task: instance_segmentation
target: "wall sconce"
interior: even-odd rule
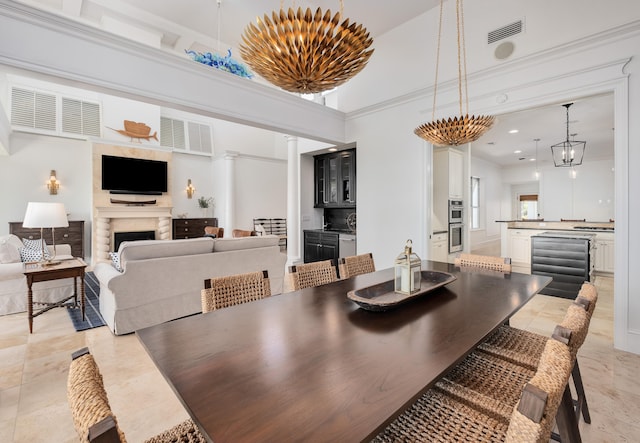
[[[49,190],[50,195],[57,195],[60,184],[56,176],[56,171],[51,169],[49,181],[47,183],[47,187]]]
[[[191,179],[188,179],[188,183],[186,189],[188,199],[191,199],[193,196],[196,189],[195,188],[192,184],[192,183]]]

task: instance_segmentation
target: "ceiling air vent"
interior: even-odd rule
[[[495,30],[488,33],[488,44],[491,44],[501,40],[523,32],[523,23],[522,19],[512,23]]]

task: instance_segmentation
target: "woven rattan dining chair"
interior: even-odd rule
[[[254,272],[239,274],[208,279],[204,280],[204,288],[201,292],[202,312],[205,313],[235,305],[245,303],[262,299],[271,295],[270,283],[267,270]]]
[[[68,375],[67,394],[75,428],[81,442],[113,442],[122,443],[126,442],[125,435],[119,427],[115,416],[111,410],[103,382],[102,376],[94,359],[86,347],[73,353]],[[189,419],[158,435],[146,441],[146,443],[202,443],[206,441],[193,422]]]
[[[337,281],[337,275],[335,266],[333,260],[326,260],[324,261],[314,262],[290,266],[289,271],[290,285],[293,290],[298,290],[321,285]]]
[[[462,253],[454,259],[454,265],[460,267],[471,267],[506,273],[510,273],[512,268],[511,263],[511,259],[509,258],[498,257],[473,254]]]
[[[526,384],[520,386],[520,398],[516,405],[498,414],[493,411],[495,401],[487,396],[482,407],[476,407],[468,401],[441,388],[440,383],[431,389],[395,420],[372,441],[377,442],[397,442],[436,441],[440,442],[451,441],[540,443],[549,441],[556,415],[561,416],[559,412],[571,368],[570,355],[567,345],[555,340],[549,340],[546,346],[538,369]]]
[[[582,286],[574,303],[575,307],[570,306],[561,325],[571,330],[573,335],[569,345],[574,363],[571,377],[576,393],[576,416],[582,415],[586,423],[591,423],[589,411],[577,357],[577,353],[586,338],[590,321],[595,308],[598,296],[596,286],[586,281]],[[478,349],[484,352],[501,358],[530,369],[536,368],[548,337],[531,332],[503,325],[483,343],[479,345]],[[586,312],[583,318],[578,307]]]
[[[371,253],[367,253],[358,255],[340,258],[338,261],[338,270],[341,279],[344,279],[367,273],[375,272],[375,264]]]

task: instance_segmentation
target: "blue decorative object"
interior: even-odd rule
[[[246,66],[231,57],[232,54],[230,48],[225,57],[221,57],[220,55],[209,52],[203,53],[191,50],[185,50],[191,59],[198,62],[245,78],[253,78],[253,74],[248,70]]]

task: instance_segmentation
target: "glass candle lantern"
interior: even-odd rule
[[[412,252],[412,240],[407,240],[404,251],[396,258],[395,265],[395,270],[394,291],[398,293],[410,295],[416,292],[420,289],[421,277],[421,260],[416,254]]]

